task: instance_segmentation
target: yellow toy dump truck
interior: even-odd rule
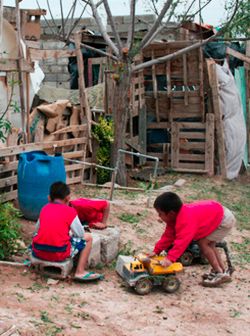
[[[180,280],[176,277],[176,273],[181,272],[183,268],[182,264],[178,262],[174,263],[168,267],[163,267],[159,262],[164,259],[164,256],[155,256],[151,258],[144,254],[140,254],[134,258],[134,261],[124,264],[123,269],[123,277],[126,282],[129,286],[133,287],[138,294],[143,295],[148,294],[151,290],[154,285],[161,285],[166,292],[172,293],[178,290],[180,286]]]

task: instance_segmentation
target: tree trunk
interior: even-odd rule
[[[114,120],[114,141],[112,151],[112,162],[115,167],[118,155],[118,149],[125,149],[125,141],[127,121],[128,117],[129,101],[130,79],[130,66],[126,63],[121,63],[115,73],[112,76],[115,82],[113,97],[112,112]],[[120,163],[118,169],[117,179],[117,183],[121,185],[126,185],[127,178],[126,178],[125,155],[121,153],[120,158]]]

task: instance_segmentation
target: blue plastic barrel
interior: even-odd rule
[[[33,151],[29,152],[25,152],[19,155],[18,172],[17,170],[18,178],[18,199],[20,208],[25,218],[32,220],[37,220],[41,209],[48,201],[49,189],[52,183],[59,181],[66,182],[66,175],[63,158],[61,155],[51,156],[42,151]]]

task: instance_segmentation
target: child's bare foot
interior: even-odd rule
[[[107,228],[107,224],[106,224],[99,222],[97,223],[95,223],[91,225],[91,228],[95,229],[102,230]]]

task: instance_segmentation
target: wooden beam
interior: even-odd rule
[[[243,54],[239,52],[228,47],[226,49],[226,54],[230,55],[239,59],[242,60],[242,61],[250,64],[250,57]]]
[[[33,60],[43,60],[53,58],[57,59],[60,58],[76,57],[76,51],[74,50],[41,50],[33,48],[29,48],[30,58]]]
[[[17,65],[18,60],[16,59],[12,59],[0,58],[0,71],[1,71],[7,72],[18,71],[18,63]],[[20,61],[21,71],[26,72],[34,72],[34,62],[32,62],[30,63],[23,59],[21,60]]]
[[[216,70],[216,66],[215,62],[211,60],[207,60],[208,73],[210,86],[212,90],[212,99],[213,107],[215,118],[215,123],[216,137],[218,152],[218,159],[220,168],[220,172],[223,178],[226,178],[227,174],[226,173],[226,155],[225,146],[224,131],[222,118],[222,114],[220,106],[219,93],[219,87]]]

